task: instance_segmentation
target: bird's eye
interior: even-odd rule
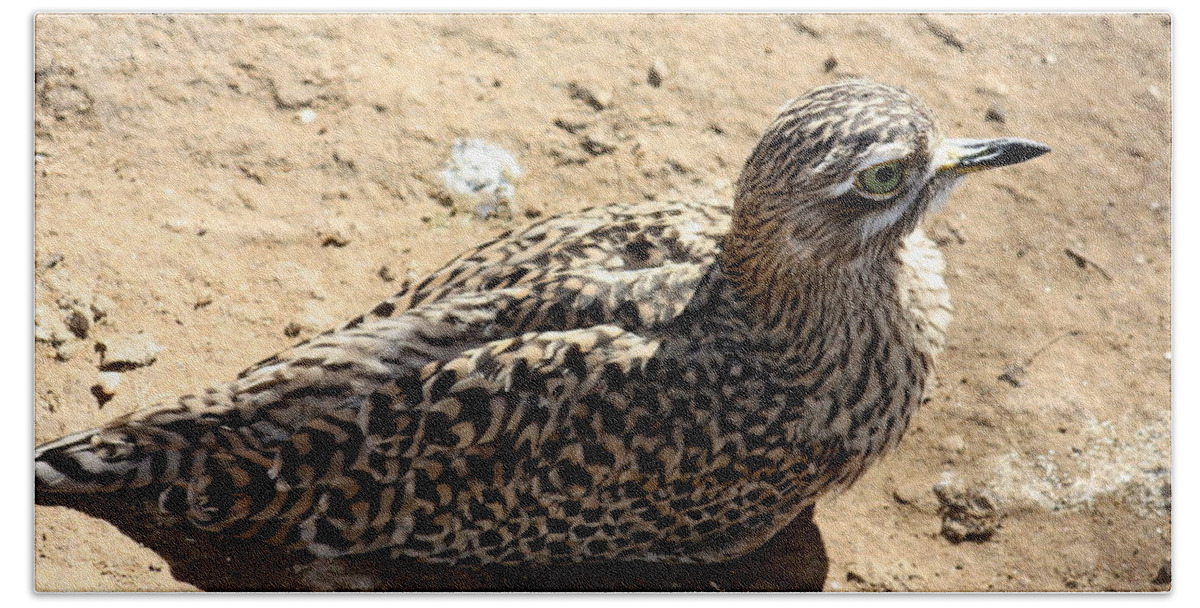
[[[886,195],[894,192],[901,186],[906,174],[906,169],[901,161],[891,161],[872,166],[857,173],[855,177],[855,186],[864,193],[871,195]]]

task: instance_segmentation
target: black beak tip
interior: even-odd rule
[[[1053,151],[1048,145],[1029,140],[1018,140],[1014,145],[1013,155],[1017,159],[1013,162],[1021,162],[1035,158]]]
[[[985,147],[977,154],[962,159],[960,165],[965,168],[996,168],[1024,162],[1043,155],[1051,151],[1050,147],[1044,144],[1030,140],[1014,138],[1006,138],[988,141]]]

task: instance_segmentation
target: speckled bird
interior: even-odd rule
[[[711,563],[737,558],[760,546],[822,495],[845,488],[899,442],[924,395],[951,314],[940,254],[917,227],[967,173],[1022,162],[1049,151],[1045,145],[1022,139],[943,139],[925,104],[899,88],[858,80],[822,86],[787,104],[748,158],[731,206],[709,202],[655,202],[595,208],[544,220],[467,252],[356,319],[248,368],[233,381],[42,445],[34,451],[37,493],[96,493],[143,487],[160,489],[159,506],[206,530],[260,540],[325,558],[384,550],[430,563],[543,565],[604,561]]]

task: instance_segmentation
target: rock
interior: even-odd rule
[[[1172,582],[1171,560],[1167,560],[1160,568],[1155,576],[1151,581],[1152,584],[1159,585],[1170,585]]]
[[[41,264],[41,268],[46,270],[54,268],[59,264],[64,261],[65,257],[62,253],[51,253],[42,260]]]
[[[75,337],[64,322],[54,310],[46,306],[36,306],[34,318],[34,337],[37,341],[55,346]]]
[[[521,176],[522,171],[515,157],[500,146],[478,139],[459,139],[455,141],[445,167],[439,175],[452,207],[473,211],[482,220],[498,215],[507,219],[516,216],[515,181]]]
[[[584,137],[581,143],[581,147],[592,156],[599,156],[609,154],[616,150],[616,146],[602,139],[598,139],[590,135]]]
[[[556,118],[552,124],[556,127],[573,135],[579,133],[588,127],[588,123],[579,121],[570,120],[562,118]]]
[[[318,237],[322,247],[330,247],[330,246],[339,248],[344,247],[350,243],[350,239],[345,235],[343,233],[337,232],[318,231]]]
[[[130,335],[120,335],[102,339],[97,341],[96,349],[101,353],[101,359],[100,370],[105,371],[125,371],[153,364],[164,349],[158,345],[146,333],[138,333]]]
[[[314,299],[304,303],[301,312],[287,322],[283,331],[286,336],[290,338],[302,337],[306,338],[336,326],[340,323],[341,319],[329,313],[318,299]]]
[[[1024,366],[1016,364],[1011,364],[996,378],[999,380],[1005,382],[1016,388],[1023,386],[1025,376],[1027,371]]]
[[[332,247],[341,248],[350,244],[362,232],[356,224],[337,217],[328,219],[316,228],[318,239],[322,247]]]
[[[572,99],[580,100],[598,112],[604,110],[612,105],[612,93],[608,91],[589,88],[573,82],[568,84],[568,91]]]
[[[48,390],[43,394],[35,394],[35,403],[37,407],[52,413],[60,410],[62,406],[62,397],[52,390]]]
[[[76,338],[83,339],[87,338],[94,317],[91,304],[93,298],[90,293],[78,292],[60,296],[57,302],[61,317],[65,325]]]
[[[657,88],[661,86],[667,75],[667,69],[665,64],[661,58],[655,58],[648,70],[647,77],[647,83],[652,87]]]
[[[55,359],[62,361],[68,361],[83,351],[84,345],[79,338],[79,332],[63,319],[60,311],[47,306],[36,306],[35,311],[34,324],[34,335],[35,341],[50,345],[55,351]],[[72,319],[79,313],[71,313]],[[75,318],[76,323],[80,322]]]
[[[90,392],[97,401],[99,407],[101,408],[113,399],[114,395],[105,392],[104,388],[99,384],[95,384],[90,387]]]
[[[845,579],[845,590],[863,592],[893,592],[910,590],[902,574],[907,568],[902,564],[897,564],[892,568],[884,567],[880,564],[871,562],[857,563],[852,563],[846,568]]]
[[[966,541],[981,543],[991,538],[999,527],[1003,517],[997,506],[998,502],[995,496],[985,488],[975,488],[965,489],[955,486],[950,482],[940,482],[933,487],[933,491],[941,505],[938,511],[942,518],[941,535],[956,544]]]
[[[117,389],[122,379],[122,374],[118,372],[99,372],[97,385],[106,394],[110,396],[115,395]]]
[[[283,332],[286,337],[295,338],[299,336],[301,332],[305,330],[297,321],[290,321],[283,327]]]
[[[390,268],[390,267],[385,264],[378,269],[377,274],[381,280],[388,283],[393,282],[397,280],[397,278]]]
[[[115,303],[109,298],[101,294],[95,294],[91,299],[88,306],[92,314],[92,322],[98,323],[104,320],[107,316],[109,310],[115,307]]]
[[[55,359],[62,361],[68,361],[81,353],[85,350],[85,345],[82,341],[74,340],[63,342],[55,345]]]
[[[892,497],[895,502],[902,505],[913,507],[923,512],[932,512],[936,510],[938,505],[934,498],[927,481],[915,479],[899,480],[891,489]]]
[[[58,315],[66,328],[74,338],[86,339],[96,323],[100,322],[106,318],[110,309],[114,307],[112,300],[104,296],[93,295],[89,290],[80,287],[64,275],[59,274],[47,277],[47,287],[61,292],[55,303],[58,309]],[[42,322],[49,323],[46,319],[51,316],[49,307],[42,307]]]
[[[87,315],[79,310],[67,310],[64,320],[67,329],[79,339],[83,339],[87,338],[91,323]]]

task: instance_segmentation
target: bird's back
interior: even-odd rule
[[[402,289],[367,313],[322,336],[354,328],[377,320],[397,317],[437,303],[474,294],[487,294],[485,298],[502,298],[513,292],[520,301],[488,328],[489,337],[513,336],[530,331],[570,329],[611,322],[629,330],[659,325],[675,317],[689,301],[699,276],[703,275],[714,260],[729,223],[730,206],[712,201],[678,201],[597,207],[540,221],[516,232],[509,232],[457,257],[418,282],[406,282]],[[276,355],[239,374],[243,377],[261,367],[291,356],[294,349]]]

